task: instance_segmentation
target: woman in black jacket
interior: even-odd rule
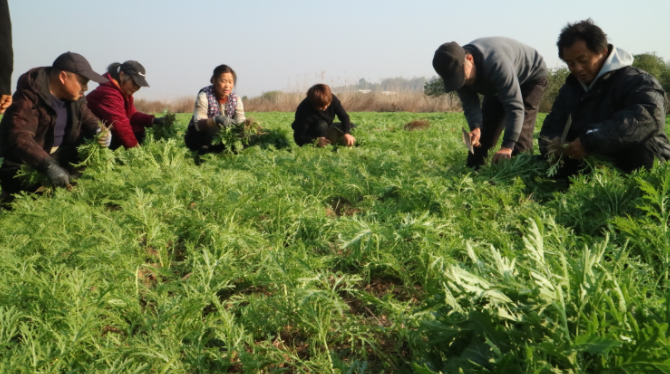
[[[342,143],[347,146],[353,146],[356,140],[351,134],[351,130],[354,126],[350,121],[349,117],[338,98],[332,94],[329,86],[324,84],[317,84],[309,89],[307,93],[307,98],[300,103],[296,111],[295,120],[292,125],[294,132],[294,140],[300,146],[316,141],[316,146],[324,147],[332,142],[326,138],[333,126],[342,133]],[[340,123],[333,123],[335,116],[342,122]]]

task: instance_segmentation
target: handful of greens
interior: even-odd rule
[[[257,143],[261,136],[265,134],[264,130],[261,126],[259,122],[252,118],[248,118],[240,123],[228,127],[222,128],[213,140],[213,144],[221,144],[225,145],[227,151],[232,153],[241,151],[243,148]]]
[[[166,110],[163,112],[164,124],[161,126],[152,126],[154,140],[165,140],[177,137],[177,130],[175,126],[176,120],[176,115]]]

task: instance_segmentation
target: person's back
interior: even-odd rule
[[[520,84],[547,76],[548,72],[544,59],[537,50],[525,44],[513,39],[505,37],[483,37],[475,40],[463,46],[466,51],[474,54],[475,60],[481,63],[483,75],[477,79],[474,85],[465,88],[482,95],[499,95],[498,89],[501,81],[510,80],[515,77]]]

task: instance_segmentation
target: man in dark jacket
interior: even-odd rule
[[[543,58],[535,49],[512,39],[501,37],[479,38],[462,47],[455,42],[446,43],[439,47],[434,56],[433,65],[435,70],[443,79],[446,92],[456,91],[462,103],[465,116],[470,129],[470,140],[474,147],[474,153],[468,153],[467,166],[477,168],[483,165],[489,150],[495,146],[504,129],[504,134],[501,149],[491,158],[494,164],[522,152],[533,152],[533,134],[540,102],[547,84],[547,68]],[[485,96],[480,107],[479,94]]]
[[[545,120],[540,135],[540,150],[543,156],[547,156],[550,150],[564,153],[565,164],[561,173],[565,176],[576,173],[580,168],[581,160],[589,154],[603,156],[613,161],[616,166],[626,173],[641,167],[652,168],[655,158],[664,161],[670,159],[670,146],[664,130],[665,118],[665,103],[664,92],[657,80],[647,73],[631,66],[633,59],[630,54],[607,43],[606,34],[590,20],[569,24],[562,30],[557,44],[560,58],[566,62],[571,73],[562,87],[550,113]],[[569,143],[564,151],[560,151],[565,143]]]
[[[11,103],[11,77],[13,70],[13,55],[11,22],[7,0],[0,0],[0,114],[4,113]]]
[[[93,138],[99,131],[98,120],[89,110],[83,95],[90,79],[103,84],[107,80],[93,71],[87,60],[79,54],[68,52],[58,57],[54,62],[52,67],[35,68],[22,75],[19,79],[13,101],[0,122],[0,157],[4,157],[4,162],[0,169],[0,181],[3,195],[13,194],[31,186],[23,186],[20,178],[14,178],[23,164],[46,174],[55,187],[68,187],[72,171],[70,163],[77,161],[77,146],[81,144],[83,137]],[[111,133],[99,140],[101,145],[108,146],[111,141]]]

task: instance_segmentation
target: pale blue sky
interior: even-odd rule
[[[97,71],[103,72],[109,63],[131,59],[137,60],[145,66],[151,88],[143,88],[135,96],[153,99],[165,99],[196,94],[207,83],[215,65],[226,63],[238,72],[237,92],[241,95],[255,96],[265,91],[293,89],[306,90],[311,84],[319,82],[335,85],[355,82],[361,77],[372,82],[387,77],[434,76],[431,61],[435,49],[444,42],[455,41],[463,44],[482,36],[505,36],[517,39],[538,49],[551,67],[560,66],[555,44],[560,29],[568,22],[592,17],[608,34],[612,43],[634,54],[655,51],[665,59],[670,59],[670,0],[551,0],[447,0],[437,1],[355,0],[323,1],[291,0],[277,1],[255,0],[220,1],[214,0],[8,0],[13,23],[15,64],[13,82],[31,67],[49,65],[61,53],[69,50],[83,54]]]

